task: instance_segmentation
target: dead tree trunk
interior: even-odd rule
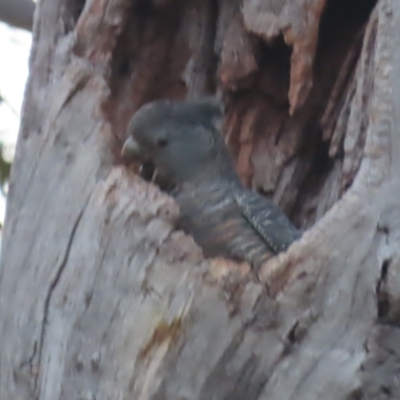
[[[10,189],[0,269],[0,399],[146,399],[181,400],[400,399],[400,276],[400,139],[397,119],[400,114],[400,1],[284,0],[205,1],[157,0],[40,0],[36,16],[30,74]],[[307,229],[301,240],[265,265],[256,283],[246,278],[247,267],[222,260],[205,260],[191,239],[173,228],[178,209],[173,200],[120,164],[119,152],[128,118],[142,103],[158,98],[182,98],[216,92],[223,97],[227,107],[225,133],[241,178],[248,186],[274,198],[299,226]]]

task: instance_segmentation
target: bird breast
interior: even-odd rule
[[[186,187],[177,193],[176,200],[180,208],[179,228],[192,235],[197,244],[202,248],[205,257],[226,257],[240,262],[246,261],[256,268],[272,255],[267,244],[245,219],[239,209],[233,195],[235,188],[228,184],[219,183],[211,186],[201,185]]]

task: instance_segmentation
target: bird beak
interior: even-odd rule
[[[133,162],[138,161],[143,161],[144,157],[143,151],[141,147],[137,141],[131,136],[129,136],[125,142],[122,149],[121,154],[122,158],[126,160],[127,161]]]

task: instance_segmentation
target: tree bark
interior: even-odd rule
[[[280,2],[253,0],[237,1],[157,0],[150,2],[119,0],[42,0],[38,5],[29,78],[8,201],[0,274],[0,399],[150,399],[178,400],[400,399],[399,301],[400,297],[400,143],[397,120],[400,110],[400,3],[394,0],[358,1],[289,0]],[[121,163],[119,154],[127,120],[140,105],[155,98],[182,98],[216,92],[225,100],[227,111],[224,132],[243,183],[272,197],[307,232],[286,251],[266,262],[256,280],[248,273],[249,267],[220,259],[205,260],[191,238],[173,228],[179,211],[174,201]]]

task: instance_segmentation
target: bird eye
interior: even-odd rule
[[[166,147],[168,143],[167,139],[163,138],[159,138],[157,142],[158,147],[162,148]]]

